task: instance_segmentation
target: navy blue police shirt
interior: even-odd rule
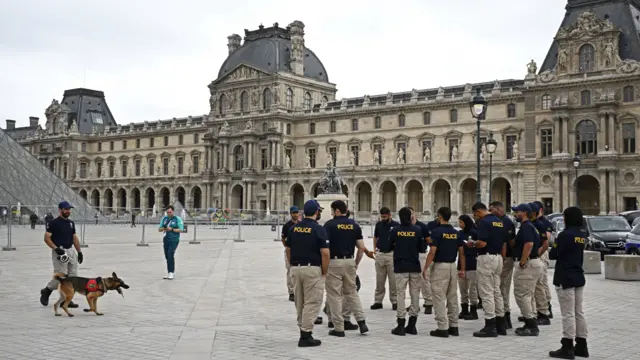
[[[510,240],[514,240],[516,232],[515,225],[509,216],[504,215],[500,218],[504,224],[506,236],[505,239],[505,243],[507,244],[506,249],[506,257],[513,257],[513,249],[510,243]]]
[[[486,246],[478,249],[478,255],[493,254],[501,254],[503,243],[506,236],[505,233],[504,223],[496,216],[492,214],[487,214],[486,216],[476,222],[477,228],[478,240],[486,242]]]
[[[420,221],[416,221],[415,225],[419,227],[421,229],[422,235],[424,242],[423,246],[424,245],[423,249],[420,253],[426,253],[428,246],[426,239],[430,237],[431,236],[430,234],[431,232],[427,224],[424,223]]]
[[[331,258],[353,258],[357,241],[363,239],[362,231],[359,225],[351,219],[344,216],[337,216],[325,223],[324,227],[328,236],[330,253]]]
[[[442,224],[432,231],[432,246],[436,247],[436,252],[434,258],[434,263],[455,263],[458,253],[458,249],[464,245],[464,239],[460,236],[459,231],[454,228],[451,224]]]
[[[290,220],[282,226],[281,237],[286,240],[287,236],[288,237],[290,229],[296,224],[291,220]]]
[[[514,252],[514,256],[518,261],[522,256],[523,250],[526,243],[532,243],[533,245],[531,251],[529,255],[529,259],[536,259],[538,256],[538,251],[540,244],[541,239],[538,231],[532,222],[527,220],[522,222],[519,230],[516,236]]]
[[[427,223],[427,227],[429,230],[430,233],[432,231],[439,226],[439,223],[437,219],[435,220],[433,220]]]
[[[477,270],[477,263],[478,249],[476,248],[467,246],[465,242],[464,248],[465,260],[465,271],[473,271]],[[471,229],[468,232],[463,229],[459,231],[459,236],[463,241],[468,240],[470,236],[472,240],[477,240],[477,232],[475,229]],[[458,264],[458,270],[462,270],[459,262]]]
[[[65,249],[70,249],[73,245],[73,237],[75,233],[76,235],[75,223],[71,220],[60,217],[58,217],[46,223],[46,232],[51,233],[51,239],[54,244],[58,247],[62,247]]]
[[[392,251],[392,247],[389,238],[390,232],[392,228],[401,225],[395,221],[390,219],[389,221],[378,221],[375,226],[374,235],[377,239],[376,243],[376,247],[380,252],[384,253],[388,253]]]
[[[321,249],[329,247],[329,241],[325,229],[314,220],[305,218],[290,229],[286,242],[286,246],[290,249],[290,264],[293,266],[299,265],[304,266],[321,266],[322,262]]]
[[[553,226],[551,222],[543,215],[544,216],[540,216],[537,220],[539,220],[544,226],[546,230],[546,232],[552,233],[553,231]]]
[[[545,225],[540,219],[536,219],[536,220],[532,222],[534,226],[538,232],[540,237],[540,245],[541,247],[543,242],[548,240],[547,235],[546,233],[547,229]]]
[[[423,247],[424,238],[421,233],[420,228],[414,225],[397,225],[391,231],[389,237],[394,254],[394,273],[421,273],[421,267],[419,259],[419,254]]]
[[[583,253],[585,248],[587,235],[578,228],[570,227],[559,233],[549,253],[550,260],[556,260],[555,269],[553,279],[553,285],[564,289],[581,287],[586,284],[583,267]]]

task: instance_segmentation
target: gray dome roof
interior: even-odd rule
[[[289,59],[291,44],[290,39],[279,37],[265,37],[252,40],[245,38],[244,44],[239,48],[229,55],[227,59],[223,62],[218,74],[219,79],[241,64],[249,65],[269,73],[274,73],[280,71],[290,71],[289,64]],[[324,66],[314,52],[305,47],[304,50],[304,76],[323,82],[328,82],[328,76]]]

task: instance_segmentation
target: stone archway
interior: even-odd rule
[[[126,211],[127,203],[127,193],[125,189],[124,188],[120,188],[117,193],[117,213]]]
[[[104,199],[104,210],[107,211],[112,211],[113,209],[113,193],[111,189],[107,189],[105,190]]]
[[[459,214],[471,214],[473,205],[476,203],[476,194],[477,180],[470,178],[466,178],[461,184],[460,188],[461,198],[459,206]]]
[[[405,188],[405,192],[407,201],[407,205],[413,208],[418,214],[424,212],[423,195],[423,186],[419,181],[415,180],[411,180],[406,184]]]
[[[138,211],[140,210],[142,206],[141,201],[141,194],[139,189],[138,188],[134,188],[131,193],[132,206],[132,210],[134,210],[134,209]]]
[[[171,199],[170,198],[170,191],[168,188],[164,187],[160,190],[160,192],[162,209],[158,209],[164,211],[170,204]]]
[[[303,208],[305,200],[304,197],[305,196],[304,192],[304,188],[301,184],[297,183],[292,186],[290,191],[291,201],[291,205],[296,206],[301,209]]]
[[[181,204],[183,208],[187,207],[186,200],[186,193],[185,189],[181,186],[180,186],[176,188],[175,193],[175,199]]]
[[[433,207],[433,213],[435,214],[437,210],[441,207],[450,207],[451,188],[450,183],[443,179],[437,179],[432,186],[433,190],[433,204],[431,204]]]
[[[99,209],[100,207],[100,194],[98,190],[96,189],[94,189],[91,194],[91,204],[95,209]]]
[[[232,188],[231,193],[231,207],[232,211],[235,210],[241,210],[242,208],[243,202],[244,190],[243,188],[239,183]]]
[[[154,188],[148,187],[145,192],[146,204],[146,210],[152,212],[155,205],[155,198],[156,196]]]
[[[312,198],[317,198],[317,197],[320,193],[319,183],[315,183],[311,188],[311,195],[314,197]]]
[[[88,194],[87,196],[87,191],[83,189],[79,192],[80,197],[81,197],[86,200],[87,200]]]
[[[599,181],[594,177],[590,175],[583,175],[578,177],[576,189],[577,189],[577,201],[578,205],[582,210],[585,215],[599,215],[602,204],[599,203],[600,195],[600,190],[601,192]]]
[[[200,187],[198,186],[194,186],[191,191],[191,202],[192,208],[197,210],[202,209],[203,209],[202,200],[202,191]]]
[[[387,207],[393,212],[397,211],[397,205],[396,201],[397,197],[397,187],[393,182],[389,181],[385,181],[380,185],[380,190],[382,202],[380,207]]]
[[[510,212],[511,207],[512,203],[511,194],[511,185],[509,181],[502,177],[498,177],[492,181],[491,202],[498,201],[502,203],[505,207],[505,211]]]
[[[357,198],[356,202],[357,204],[357,212],[372,212],[372,190],[371,186],[368,182],[364,181],[356,186]]]

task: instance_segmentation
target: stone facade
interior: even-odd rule
[[[636,207],[640,188],[636,138],[639,126],[640,88],[640,62],[619,58],[619,28],[589,12],[583,12],[572,26],[560,29],[555,40],[558,47],[557,67],[538,73],[535,61],[529,62],[524,80],[503,80],[335,100],[336,86],[304,75],[304,24],[295,21],[288,29],[292,46],[291,71],[274,71],[241,63],[209,84],[211,113],[201,116],[116,126],[99,133],[79,134],[72,127],[63,133],[39,133],[20,140],[40,159],[104,212],[114,207],[150,209],[155,204],[166,205],[177,200],[189,208],[223,207],[254,210],[285,209],[316,196],[318,183],[327,162],[333,161],[344,179],[350,207],[363,214],[387,205],[393,210],[408,204],[427,216],[440,206],[450,206],[456,213],[469,213],[476,196],[476,155],[478,128],[468,107],[473,92],[479,87],[489,102],[487,117],[480,125],[482,200],[500,200],[508,205],[540,199],[554,213],[576,203],[576,188],[579,205],[589,214],[615,213]],[[237,35],[228,37],[230,56],[243,48]],[[491,157],[483,144],[491,135],[498,142],[497,150]],[[576,152],[582,161],[576,172],[571,161]]]

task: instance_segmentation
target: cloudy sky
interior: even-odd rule
[[[207,0],[116,0],[93,2],[82,0],[47,1],[41,0],[0,0],[0,122],[4,129],[4,119],[16,119],[19,126],[27,125],[29,116],[39,116],[44,125],[44,110],[53,98],[60,100],[65,89],[84,87],[103,91],[118,124],[208,113],[208,83],[214,79],[227,54],[227,36],[233,33],[244,35],[244,28],[255,30],[261,23],[268,26],[277,21],[283,28],[295,19],[305,22],[305,44],[319,56],[326,67],[330,81],[338,85],[338,98],[377,94],[508,78],[524,78],[527,64],[532,57],[541,64],[564,15],[565,0],[537,0],[534,5],[531,1],[493,0],[484,2],[472,0],[405,0],[398,2],[375,0],[332,0],[305,2],[298,0],[241,0],[237,1]]]

